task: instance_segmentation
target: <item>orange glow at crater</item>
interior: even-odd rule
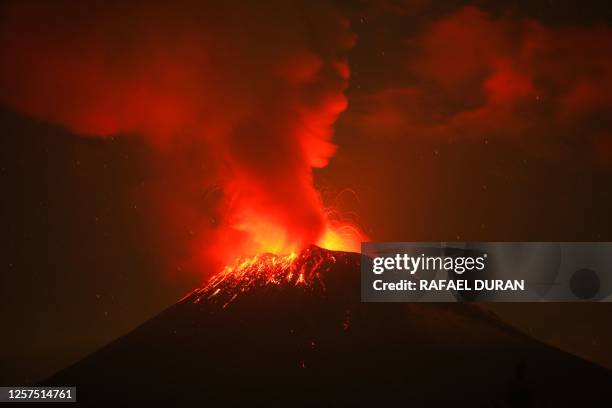
[[[355,226],[348,223],[343,223],[332,227],[328,227],[317,243],[317,245],[323,248],[331,250],[351,252],[360,252],[360,244],[365,238],[362,232]]]
[[[226,271],[228,267],[242,269],[242,267],[251,266],[252,262],[261,260],[268,256],[275,256],[276,262],[287,261],[307,248],[312,245],[332,251],[359,252],[361,242],[368,239],[359,227],[351,222],[323,219],[324,225],[323,230],[319,232],[315,223],[310,231],[307,224],[303,225],[303,229],[298,229],[293,225],[274,223],[266,217],[251,214],[243,222],[235,224],[225,230],[230,231],[213,246],[202,243],[203,250],[214,251],[221,261],[219,266]]]

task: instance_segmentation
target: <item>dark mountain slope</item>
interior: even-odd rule
[[[601,406],[612,401],[612,376],[609,371],[530,339],[505,325],[491,315],[470,304],[366,304],[360,302],[359,254],[332,252],[312,247],[288,262],[267,258],[218,276],[207,286],[194,292],[147,323],[49,379],[45,384],[78,386],[78,401],[113,401],[118,403],[136,400],[192,401],[204,404],[293,405],[361,405],[389,402],[412,406],[545,406]]]

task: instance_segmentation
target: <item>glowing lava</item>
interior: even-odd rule
[[[211,277],[207,284],[186,295],[183,299],[192,298],[192,303],[198,303],[204,300],[219,304],[225,307],[242,293],[257,288],[266,286],[279,287],[287,286],[300,287],[306,290],[326,290],[322,275],[330,271],[331,267],[338,262],[337,252],[325,250],[315,246],[309,246],[299,253],[293,253],[286,255],[263,254],[248,258],[241,259],[226,267],[219,273]]]

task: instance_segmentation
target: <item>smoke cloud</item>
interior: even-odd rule
[[[394,79],[389,86],[357,92],[351,102],[355,112],[350,119],[361,133],[375,137],[417,137],[442,140],[501,138],[525,146],[530,153],[540,156],[563,157],[580,151],[600,163],[608,162],[610,155],[610,130],[612,126],[607,113],[612,106],[612,54],[607,46],[612,40],[612,31],[609,27],[587,26],[550,26],[536,20],[507,13],[492,14],[471,5],[453,12],[433,18],[421,25],[415,35],[395,41],[396,48],[389,50],[387,58],[388,76]],[[579,140],[583,148],[572,149],[562,148]]]
[[[350,76],[345,54],[355,41],[347,20],[330,7],[309,2],[210,2],[188,1],[171,2],[139,1],[124,2],[16,1],[3,5],[0,29],[0,100],[15,110],[64,126],[80,136],[109,138],[119,135],[142,138],[155,148],[162,180],[153,198],[166,210],[164,223],[189,231],[197,258],[226,262],[234,257],[263,251],[286,252],[332,237],[340,248],[343,241],[334,235],[319,195],[312,183],[312,168],[325,166],[336,150],[331,140],[335,120],[348,104],[343,92]]]

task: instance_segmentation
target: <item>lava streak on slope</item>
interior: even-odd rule
[[[212,276],[204,286],[186,295],[182,300],[190,299],[192,303],[198,303],[204,300],[217,304],[221,304],[224,308],[241,294],[252,289],[268,286],[284,287],[289,286],[296,287],[315,292],[325,292],[325,284],[322,276],[328,273],[337,262],[347,262],[346,257],[338,256],[338,252],[324,250],[316,246],[312,245],[302,250],[299,254],[294,252],[287,255],[278,255],[267,253],[248,258],[240,259],[227,266],[220,272]]]

